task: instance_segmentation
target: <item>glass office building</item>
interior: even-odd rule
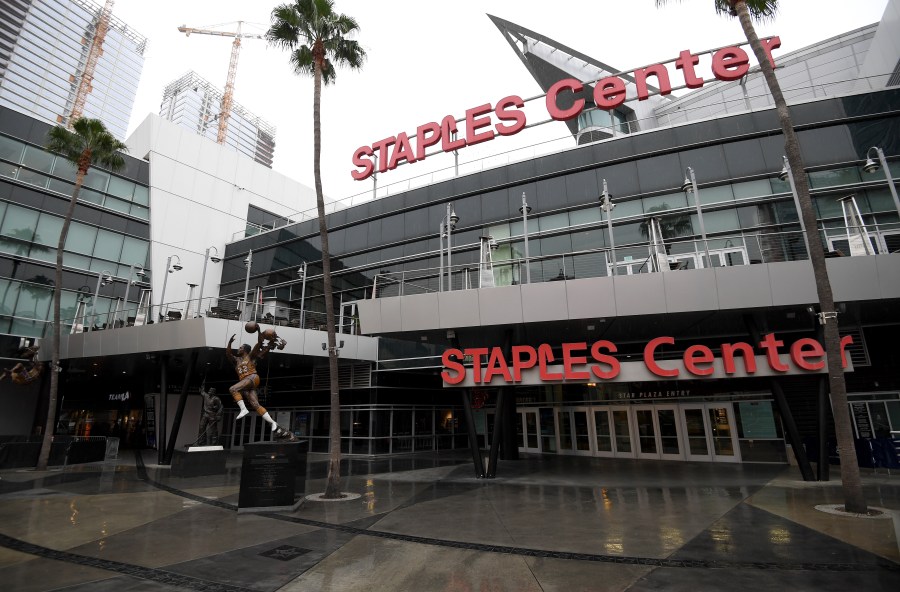
[[[52,124],[65,123],[72,111],[79,80],[82,75],[102,7],[91,0],[11,0],[0,5],[0,19],[7,25],[0,34],[0,104]],[[146,38],[113,16],[102,47],[102,53],[97,63],[83,113],[84,117],[99,118],[120,141],[125,137],[143,65]]]
[[[164,90],[160,111],[161,117],[208,139],[215,141],[218,133],[218,118],[221,107],[223,93],[192,71],[167,86]],[[274,156],[275,142],[275,128],[240,105],[234,102],[226,131],[225,145],[265,166],[271,168]]]

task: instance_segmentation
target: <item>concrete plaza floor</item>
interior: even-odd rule
[[[706,590],[755,591],[779,588],[798,590],[900,590],[899,513],[884,519],[852,518],[819,512],[814,505],[842,502],[839,481],[803,484],[796,469],[781,466],[684,463],[573,457],[534,456],[500,463],[496,480],[475,480],[470,457],[444,453],[375,460],[344,460],[345,490],[361,496],[346,502],[306,502],[294,513],[237,514],[240,456],[230,457],[226,475],[176,479],[167,468],[155,466],[155,450],[139,456],[125,451],[117,461],[44,472],[17,470],[0,472],[0,589],[12,591],[311,591],[435,591],[472,592]],[[864,474],[869,504],[900,511],[900,475]],[[306,484],[308,494],[324,490],[324,458],[311,455]]]

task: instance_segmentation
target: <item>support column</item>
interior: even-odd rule
[[[165,461],[167,414],[167,369],[168,355],[160,355],[160,381],[161,386],[157,408],[158,412],[157,423],[157,464],[164,465]]]
[[[471,453],[473,457],[475,474],[476,478],[483,478],[485,474],[484,466],[480,450],[478,443],[471,403],[471,389],[462,389],[462,394],[464,411]]]
[[[494,420],[494,427],[489,455],[489,461],[486,478],[494,478],[496,474],[496,466],[498,461],[501,438],[503,431],[503,413],[505,406],[505,399],[504,395],[506,388],[500,388],[497,397]]]
[[[798,463],[799,468],[804,481],[816,481],[810,466],[807,455],[785,396],[784,392],[778,379],[773,378],[771,381],[772,390],[779,408],[786,434],[791,445]]]
[[[163,464],[171,464],[171,460],[174,452],[176,440],[178,436],[187,398],[187,393],[192,376],[192,372],[198,357],[198,352],[196,349],[191,355],[189,363],[185,371],[185,377],[176,412],[173,423],[172,431],[166,449]]]

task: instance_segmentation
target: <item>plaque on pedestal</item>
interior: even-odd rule
[[[222,446],[206,446],[202,447],[191,447],[186,451],[174,450],[171,467],[171,475],[179,477],[191,477],[211,475],[220,475],[225,473],[227,454]]]
[[[305,490],[307,440],[298,442],[261,442],[245,444],[244,448],[238,506],[238,513],[294,510],[301,504]]]

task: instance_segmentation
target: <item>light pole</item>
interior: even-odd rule
[[[863,170],[867,173],[873,173],[883,167],[895,207],[900,215],[900,201],[894,181],[883,151],[878,147],[871,147],[867,152],[867,158],[866,162],[863,166]],[[873,150],[876,152],[880,166],[870,156]]]
[[[250,277],[250,272],[252,264],[252,248],[248,253],[247,257],[243,260],[247,270],[246,273],[245,281],[244,300],[243,298],[244,306],[244,312],[249,311],[248,302],[249,281]],[[245,320],[242,313],[242,320]]]
[[[442,219],[439,225],[439,292],[444,291],[444,247],[445,229],[444,219]]]
[[[91,323],[89,326],[89,331],[92,331],[95,323],[94,318],[95,308],[99,293],[99,289],[103,286],[113,283],[112,271],[104,270],[98,274],[98,278],[92,301],[90,315]]]
[[[795,208],[797,212],[802,235],[804,240],[807,256],[810,257],[810,249],[809,242],[796,189],[793,173],[788,160],[786,156],[783,156],[783,168],[778,178],[782,181],[788,180],[790,186]]]
[[[305,292],[307,277],[307,262],[304,261],[301,268],[297,269],[298,276],[302,278],[301,291],[300,327],[301,329],[305,328],[304,310],[305,304]]]
[[[686,193],[693,192],[696,209],[706,256],[707,264],[712,268],[712,263],[710,255],[707,237],[703,218],[699,198],[699,192],[697,186],[695,174],[692,167],[687,167],[686,170],[687,175],[682,186],[682,190]]]
[[[216,246],[211,246],[206,249],[204,257],[204,262],[202,271],[199,296],[198,295],[197,316],[199,317],[201,312],[207,265],[208,261],[212,261],[214,263],[218,263],[222,260],[216,255],[218,254]],[[210,251],[214,251],[215,255],[210,257]]]
[[[453,204],[448,202],[445,223],[447,238],[446,246],[447,254],[447,290],[451,291],[452,287],[451,244],[452,231],[454,230],[460,219],[453,209]]]
[[[139,279],[143,279],[147,275],[142,265],[136,264],[131,264],[130,266],[128,278],[126,284],[126,288],[124,300],[125,316],[124,320],[126,325],[128,318],[127,313],[128,299],[130,287],[133,283],[138,283],[132,279],[135,274]],[[137,316],[137,311],[135,316]]]
[[[612,225],[612,211],[616,204],[611,201],[611,196],[608,191],[607,180],[603,178],[603,189],[600,200],[601,211],[607,212],[607,225],[611,249],[611,260],[612,266],[610,275],[617,275],[617,261],[615,251],[615,244]]]
[[[172,255],[167,258],[166,268],[167,272],[164,276],[164,281],[161,294],[159,316],[161,320],[163,317],[163,308],[168,276],[170,274],[183,269],[182,265],[180,263],[180,257],[177,255]],[[174,264],[171,263],[173,258],[178,261]]]
[[[525,256],[526,283],[530,284],[531,277],[530,270],[530,262],[528,238],[528,215],[533,209],[527,204],[525,191],[522,194],[522,204],[519,209],[519,211],[523,217],[524,240]]]

